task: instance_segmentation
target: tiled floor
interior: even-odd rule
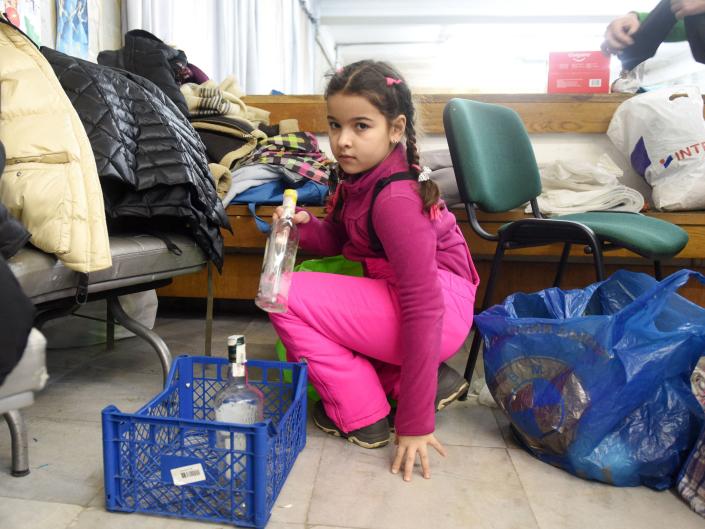
[[[409,484],[389,472],[392,447],[369,451],[320,433],[309,424],[307,443],[273,509],[268,529],[396,529],[430,529],[481,528],[505,529],[654,528],[703,529],[705,520],[689,510],[672,491],[658,493],[645,488],[619,488],[583,481],[531,458],[512,441],[505,422],[498,413],[471,400],[454,404],[437,416],[437,434],[448,450],[447,459],[432,454],[432,480],[423,480],[417,474]],[[110,402],[124,411],[133,411],[161,388],[161,369],[155,353],[141,340],[133,338],[119,341],[115,350],[107,354],[102,346],[49,351],[50,383],[26,414],[29,432],[31,474],[23,478],[10,477],[10,439],[6,432],[0,431],[0,529],[116,528],[144,529],[212,527],[219,526],[157,517],[106,512],[103,506],[103,488],[100,410]],[[222,352],[227,334],[243,333],[247,336],[249,357],[274,358],[275,334],[265,317],[247,316],[218,316],[214,328],[216,350]],[[159,317],[156,327],[175,355],[203,351],[204,321],[193,318]],[[456,357],[452,363],[461,368],[464,358]]]

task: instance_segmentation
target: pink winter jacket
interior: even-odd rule
[[[387,280],[394,286],[402,313],[401,344],[404,352],[395,427],[399,435],[424,435],[434,431],[434,401],[437,384],[438,352],[440,347],[444,305],[437,269],[447,270],[477,285],[479,280],[465,241],[453,215],[446,209],[441,210],[440,220],[432,220],[422,210],[422,201],[416,190],[417,182],[406,180],[392,182],[382,190],[375,201],[372,222],[384,249],[384,256],[375,254],[371,248],[368,233],[368,212],[375,183],[380,179],[408,169],[404,148],[399,144],[383,162],[368,172],[343,182],[341,193],[344,200],[340,222],[336,222],[330,214],[322,221],[311,215],[311,222],[299,225],[301,247],[316,254],[327,256],[342,254],[348,259],[362,262],[367,276]]]

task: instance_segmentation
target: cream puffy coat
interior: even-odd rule
[[[111,259],[102,192],[90,143],[80,120],[49,64],[36,47],[22,34],[3,20],[0,24],[0,139],[6,148],[7,162],[0,181],[0,200],[26,227],[32,235],[31,242],[45,252],[56,254],[68,268],[81,272],[90,272],[110,267]]]

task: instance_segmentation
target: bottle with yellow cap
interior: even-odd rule
[[[286,312],[288,305],[288,293],[294,266],[299,239],[298,229],[293,220],[297,198],[296,190],[288,189],[284,191],[283,205],[283,214],[272,226],[272,230],[266,244],[258,292],[255,301],[256,305],[267,312]]]

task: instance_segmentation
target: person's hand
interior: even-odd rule
[[[302,210],[295,213],[292,219],[294,224],[304,224],[310,222],[310,216],[308,212]],[[272,215],[272,222],[276,222],[282,216],[284,212],[284,208],[282,206],[278,206],[275,210]]]
[[[671,10],[677,19],[682,19],[685,17],[705,13],[705,0],[671,0]]]
[[[605,40],[601,46],[602,51],[607,54],[615,54],[634,43],[632,36],[638,29],[640,25],[639,19],[636,13],[631,12],[623,16],[614,19],[608,26],[605,33]]]
[[[422,474],[425,479],[430,479],[430,467],[428,453],[428,446],[432,446],[440,454],[444,457],[446,456],[445,449],[432,433],[427,435],[417,436],[408,436],[396,435],[395,440],[396,450],[391,469],[392,473],[396,474],[403,469],[403,477],[404,481],[410,481],[417,453],[421,462]]]

